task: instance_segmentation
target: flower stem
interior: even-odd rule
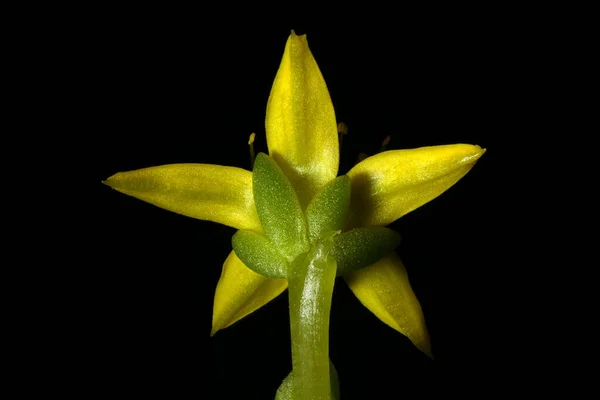
[[[337,267],[335,259],[327,256],[332,246],[331,237],[314,245],[308,253],[300,256],[292,263],[288,274],[289,290],[293,375],[293,395],[294,399],[328,400],[332,398],[331,392],[329,354],[329,321],[332,296]]]

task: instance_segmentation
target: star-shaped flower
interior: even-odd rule
[[[339,160],[338,134],[334,109],[325,82],[304,36],[298,36],[292,33],[287,42],[284,54],[269,97],[266,116],[266,135],[270,157],[283,172],[296,193],[301,208],[304,213],[313,199],[337,176]],[[351,190],[348,218],[343,231],[364,227],[383,227],[440,195],[465,175],[486,150],[464,143],[413,149],[385,151],[361,161],[348,172]],[[242,168],[204,164],[172,164],[118,173],[107,179],[106,184],[121,192],[174,212],[194,218],[222,223],[237,229],[263,235],[264,231],[257,210],[253,188],[253,173]],[[392,251],[368,267],[348,273],[344,277],[350,288],[362,303],[386,324],[405,335],[422,351],[431,356],[430,340],[420,305],[410,285],[406,270],[399,257]],[[214,301],[212,334],[231,325],[264,305],[283,292],[288,284],[287,279],[266,277],[248,268],[233,250],[224,262]]]

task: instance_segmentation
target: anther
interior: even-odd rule
[[[389,143],[391,139],[391,135],[387,135],[389,136],[386,136],[382,143],[381,149],[380,152],[382,152],[386,151],[386,147]]]
[[[248,143],[249,147],[250,155],[250,166],[252,170],[255,158],[254,142],[255,138],[255,133],[251,133],[251,134],[249,137]]]
[[[337,127],[338,133],[339,145],[339,149],[340,153],[341,153],[343,138],[344,135],[347,135],[348,131],[348,128],[346,124],[342,122],[340,122]]]

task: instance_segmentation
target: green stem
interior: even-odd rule
[[[337,267],[335,259],[327,256],[332,246],[331,237],[314,245],[306,255],[299,256],[292,264],[288,275],[290,308],[290,325],[291,329],[293,376],[293,399],[331,400],[330,368],[329,361],[329,320],[332,296]]]

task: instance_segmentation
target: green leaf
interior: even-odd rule
[[[359,228],[348,231],[338,235],[333,238],[334,245],[330,255],[337,259],[338,275],[343,275],[368,266],[378,261],[397,247],[400,242],[400,235],[394,231],[390,229],[382,227],[373,227],[369,228]]]
[[[289,373],[280,386],[277,391],[275,400],[294,400],[292,395],[293,385],[293,372]],[[333,364],[330,359],[330,376],[332,392],[332,400],[339,400],[340,398],[339,381],[337,372]]]
[[[267,154],[259,153],[256,158],[253,171],[253,191],[257,212],[266,236],[288,261],[294,260],[297,255],[308,251],[309,247],[306,222],[295,191],[279,166]]]
[[[232,246],[238,258],[250,269],[264,276],[272,278],[286,278],[288,262],[267,238],[252,231],[239,230],[232,238]]]
[[[343,175],[329,182],[315,197],[308,206],[306,212],[310,238],[311,242],[320,239],[325,232],[330,231],[338,231],[343,229],[345,224],[349,209],[351,188],[351,182],[349,176]]]

